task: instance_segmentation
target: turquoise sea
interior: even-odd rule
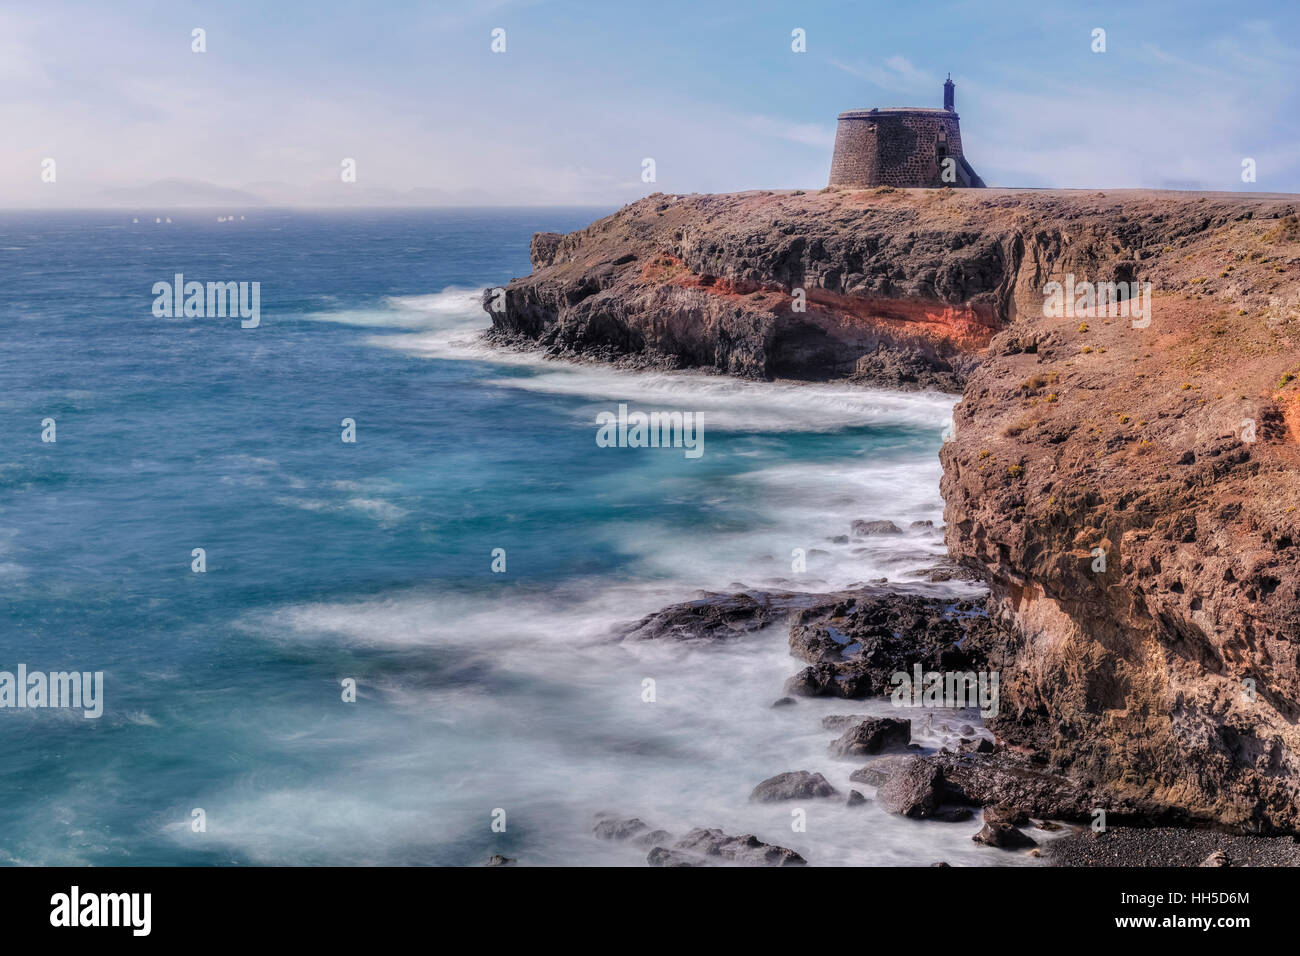
[[[478,864],[498,852],[527,863],[642,864],[645,851],[591,836],[594,812],[634,816],[674,832],[712,825],[796,848],[813,863],[996,862],[962,828],[925,825],[834,804],[809,808],[807,832],[791,831],[789,808],[747,804],[755,783],[785,769],[820,770],[845,790],[852,765],[829,760],[821,716],[877,708],[816,700],[772,710],[785,678],[797,670],[780,628],[729,645],[695,648],[618,642],[618,626],[703,589],[771,585],[819,590],[885,578],[905,582],[943,553],[940,533],[919,529],[887,539],[840,540],[855,518],[941,522],[937,452],[954,398],[826,385],[746,382],[694,373],[633,373],[496,351],[482,344],[481,290],[527,273],[530,234],[581,228],[608,209],[316,213],[267,210],[0,214],[0,669],[104,671],[103,717],[66,710],[0,709],[0,861],[18,864]],[[261,325],[248,330],[231,318],[154,318],[152,286],[180,272],[197,281],[260,281]],[[596,446],[597,414],[630,409],[691,411],[702,418],[705,453]],[[356,443],[340,440],[344,418],[356,421]],[[57,441],[41,441],[44,419],[56,420]],[[193,549],[206,550],[206,572],[192,571]],[[805,551],[807,571],[791,569],[795,548]],[[356,681],[357,701],[343,701],[344,680]],[[505,572],[493,573],[494,549],[504,550]]]

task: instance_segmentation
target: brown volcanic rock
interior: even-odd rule
[[[893,687],[891,677],[900,671],[911,677],[913,665],[920,664],[924,671],[967,671],[984,669],[984,647],[1005,643],[1005,636],[996,633],[1000,628],[988,619],[980,605],[965,601],[901,593],[883,594],[877,589],[835,594],[839,600],[797,610],[790,616],[790,654],[811,664],[788,680],[784,690],[791,695],[859,698],[888,693]]]
[[[807,771],[795,771],[782,773],[763,781],[754,788],[750,796],[750,801],[765,802],[778,802],[798,799],[817,798],[833,796],[839,793],[821,774]]]
[[[1267,832],[1300,828],[1300,512],[1300,396],[1291,375],[1300,369],[1300,236],[1293,199],[1109,193],[1112,205],[1081,203],[1070,221],[1025,232],[1013,321],[993,342],[955,411],[955,438],[941,449],[948,546],[955,559],[987,574],[992,590],[990,610],[1013,635],[990,653],[990,667],[1001,670],[1001,711],[990,727],[1004,740],[1036,751],[1073,777],[1174,817]],[[1124,269],[1155,288],[1153,322],[1137,329],[1128,318],[1044,318],[1040,283],[1071,273],[1096,282]],[[1094,570],[1096,548],[1105,551],[1105,568]],[[1248,419],[1255,423],[1255,441],[1243,440]]]
[[[925,819],[935,816],[943,799],[945,782],[942,772],[934,762],[918,758],[912,758],[897,771],[889,776],[879,788],[877,796],[882,807],[889,812],[917,819]]]
[[[846,731],[830,745],[832,755],[844,757],[877,754],[885,750],[906,747],[911,737],[911,720],[890,718],[867,717]]]
[[[1005,823],[985,823],[984,827],[972,837],[973,841],[988,846],[1006,849],[1015,849],[1036,846],[1036,841],[1012,825]]]
[[[1152,281],[1159,296],[1187,295],[1203,305],[1248,303],[1255,325],[1284,309],[1289,278],[1269,271],[1295,254],[1295,198],[1140,191],[890,189],[850,190],[833,187],[823,190],[649,196],[573,234],[538,233],[531,243],[533,274],[507,284],[503,313],[490,312],[491,289],[483,299],[494,325],[489,336],[500,343],[643,367],[710,369],[747,377],[845,378],[900,387],[959,388],[993,336],[1027,310],[1041,316],[1043,283],[1071,271],[1090,281]],[[1222,239],[1230,230],[1245,230],[1244,238],[1274,231],[1257,260],[1215,279],[1236,247]],[[1000,340],[999,351],[1036,356],[1038,339],[1073,327],[1058,322],[1051,328],[1032,322]],[[796,289],[806,294],[807,311],[796,311]]]
[[[1052,771],[1138,812],[1264,831],[1300,831],[1300,322],[1300,221],[1297,196],[1121,191],[992,190],[844,191],[646,198],[577,233],[534,239],[534,275],[509,283],[504,313],[493,315],[494,338],[562,354],[659,367],[702,367],[750,377],[847,378],[904,387],[966,387],[954,414],[955,436],[943,449],[946,538],[952,557],[990,580],[992,613],[1009,633],[990,630],[983,651],[1001,675],[1001,711],[991,725],[1003,740],[1039,756]],[[1045,318],[1043,286],[1071,275],[1084,282],[1150,281],[1154,292],[1152,324],[1136,329],[1127,317]],[[835,648],[813,629],[792,642],[810,661],[788,692],[855,697],[881,692],[879,676],[862,660],[835,659]],[[807,290],[808,312],[792,310],[792,292]],[[1092,571],[1094,548],[1106,551],[1105,571]]]
[[[884,787],[907,769],[922,780],[935,781],[933,788],[937,802],[985,807],[985,821],[1020,826],[1033,817],[1091,824],[1096,810],[1105,810],[1108,825],[1204,824],[1211,821],[1147,799],[1119,794],[1112,789],[1053,770],[1025,754],[1005,749],[989,754],[954,754],[947,751],[917,757],[891,756],[878,758],[852,773],[849,780]]]
[[[800,866],[806,864],[806,860],[794,850],[760,841],[752,834],[731,836],[716,828],[694,828],[675,844],[673,850],[683,855],[697,854],[708,862],[715,858],[748,866]],[[651,858],[652,865],[665,865]],[[680,861],[673,865],[683,865]]]
[[[953,202],[949,190],[888,193],[828,190],[816,193],[762,192],[728,195],[650,196],[568,236],[536,234],[530,249],[534,273],[506,285],[505,312],[492,314],[494,340],[552,352],[662,368],[701,367],[753,378],[851,378],[897,386],[958,388],[972,356],[998,330],[1009,292],[1007,263],[1017,237],[1012,229],[990,229],[981,208]],[[796,289],[805,292],[807,311],[796,310]],[[951,209],[966,208],[954,221]]]
[[[626,626],[622,635],[630,640],[664,639],[682,641],[726,640],[754,633],[801,610],[834,607],[840,602],[855,596],[852,592],[821,594],[796,592],[756,590],[731,594],[700,592],[699,598],[666,607]]]

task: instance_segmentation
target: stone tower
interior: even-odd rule
[[[962,149],[958,115],[955,110],[955,86],[949,76],[944,85],[944,109],[918,108],[892,108],[849,111],[839,114],[829,185],[859,188],[885,185],[897,187],[984,187],[984,183],[965,159]]]

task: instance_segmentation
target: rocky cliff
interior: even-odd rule
[[[1300,235],[1293,201],[1119,194],[1059,204],[1060,220],[1025,233],[1017,317],[993,340],[954,413],[955,438],[942,449],[948,546],[955,559],[986,572],[998,610],[1017,635],[1002,650],[1003,710],[994,727],[1006,739],[1045,756],[1057,768],[1104,783],[1121,795],[1170,807],[1190,818],[1261,831],[1300,829],[1300,549],[1300,391]],[[1114,268],[1153,285],[1150,324],[1137,328],[1129,317],[1043,317],[1041,287],[1054,278],[1094,279]]]
[[[851,378],[899,387],[959,388],[974,352],[987,345],[1008,310],[1016,252],[1013,234],[977,228],[977,216],[954,222],[946,191],[926,191],[924,201],[886,187],[872,192],[754,193],[735,195],[651,196],[571,235],[537,234],[531,246],[534,273],[505,287],[504,310],[492,313],[494,338],[502,342],[546,349],[554,354],[618,360],[629,364],[674,368],[701,367],[753,378]]]
[[[989,581],[993,609],[1010,636],[991,652],[1002,676],[1002,710],[992,725],[1002,740],[1051,768],[1172,817],[1268,832],[1300,830],[1300,267],[1297,198],[1124,191],[834,190],[646,198],[577,233],[534,237],[532,275],[507,285],[503,311],[491,312],[495,339],[561,354],[664,367],[703,367],[749,377],[844,378],[893,386],[962,389],[953,438],[941,449],[949,551]],[[1053,283],[1150,283],[1149,312],[1141,317],[1046,310],[1044,288]]]

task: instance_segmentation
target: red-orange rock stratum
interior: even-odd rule
[[[994,654],[1002,673],[1002,709],[993,726],[1002,739],[1080,781],[1190,819],[1261,831],[1300,831],[1300,289],[1300,197],[1131,191],[833,190],[709,196],[650,196],[574,234],[534,236],[532,275],[507,285],[504,311],[491,314],[498,341],[636,365],[709,368],[749,377],[844,378],[893,386],[962,389],[953,438],[941,449],[948,546],[955,559],[983,573],[1012,636]],[[1071,276],[1077,282],[1151,283],[1151,322],[1135,326],[1130,316],[1046,316],[1043,287]]]

